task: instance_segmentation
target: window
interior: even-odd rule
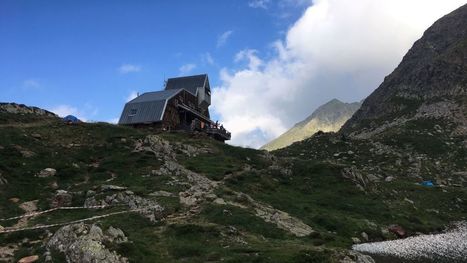
[[[136,115],[137,111],[137,109],[131,109],[130,112],[129,116],[133,116]]]

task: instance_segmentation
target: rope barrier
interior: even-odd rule
[[[51,224],[47,225],[42,225],[30,227],[18,228],[6,228],[2,230],[0,230],[0,234],[16,232],[29,230],[33,230],[49,228],[53,227],[62,226],[79,223],[103,218],[108,217],[115,215],[134,212],[142,211],[147,209],[149,208],[138,208],[140,209],[135,209],[122,211],[114,212],[102,215],[76,220],[62,223]]]
[[[24,218],[29,217],[31,217],[43,214],[48,213],[59,210],[69,210],[88,209],[101,209],[111,207],[124,206],[122,205],[102,205],[98,206],[93,206],[83,207],[85,206],[77,207],[59,207],[46,210],[37,212],[29,213],[19,216],[12,217],[8,218],[0,219],[0,221],[7,221],[11,220]]]

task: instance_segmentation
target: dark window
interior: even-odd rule
[[[130,112],[130,114],[128,115],[132,116],[136,115],[137,111],[137,109],[131,109]]]

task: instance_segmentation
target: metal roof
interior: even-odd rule
[[[119,124],[152,123],[162,121],[167,101],[167,100],[171,98],[183,90],[181,89],[177,90],[166,90],[162,91],[152,92],[145,93],[130,101],[126,104],[120,117]]]
[[[197,75],[182,77],[173,78],[169,78],[167,81],[166,88],[164,89],[168,90],[179,89],[184,89],[196,96],[197,88],[206,86],[204,84],[208,85],[207,76],[207,74],[203,74],[201,75]]]
[[[130,103],[143,102],[150,101],[165,100],[169,99],[181,91],[180,89],[177,90],[173,89],[171,90],[165,90],[153,92],[150,92],[144,93],[132,100],[127,103]]]

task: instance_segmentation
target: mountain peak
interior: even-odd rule
[[[340,129],[344,133],[363,138],[379,134],[390,128],[402,125],[409,121],[433,118],[446,120],[458,127],[455,132],[467,133],[467,119],[465,115],[466,104],[465,97],[467,93],[467,4],[441,18],[425,31],[422,38],[415,42],[396,69],[384,79],[383,83],[363,102],[362,106],[350,120]]]
[[[352,115],[361,105],[359,102],[349,103],[345,103],[337,99],[333,99],[319,107],[309,116],[304,120],[296,124],[289,130],[272,141],[260,148],[270,150],[274,150],[285,147],[293,143],[307,138],[311,136],[319,130],[328,132],[333,131],[337,131]]]

